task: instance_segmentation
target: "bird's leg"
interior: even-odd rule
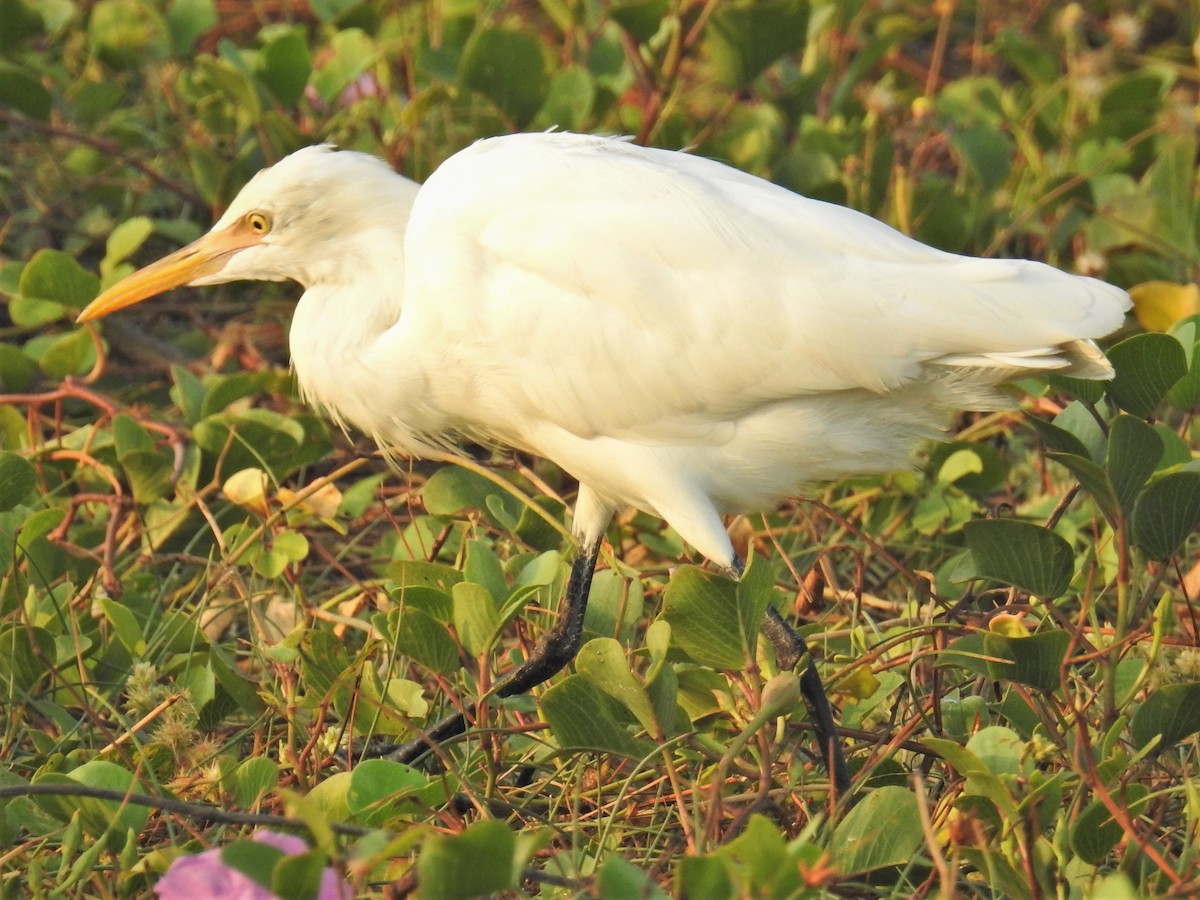
[[[800,674],[800,687],[814,725],[821,755],[828,770],[832,775],[838,794],[844,794],[849,790],[850,780],[840,741],[837,734],[832,709],[812,656],[802,635],[795,631],[773,606],[768,606],[761,627],[775,648],[777,664],[782,671],[792,669],[806,656],[810,657]],[[744,563],[735,555],[732,568],[739,579],[744,570]]]
[[[573,564],[556,625],[538,641],[530,658],[494,687],[492,694],[503,697],[520,694],[545,681],[565,667],[577,654],[582,643],[584,618],[592,580],[600,549],[600,540],[594,546],[581,549]],[[420,738],[395,748],[390,748],[386,757],[409,764],[422,756],[434,746],[467,730],[466,715],[460,713],[445,718],[426,730]],[[466,707],[467,714],[474,713],[474,703]]]

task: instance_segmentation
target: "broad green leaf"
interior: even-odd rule
[[[48,121],[53,104],[53,96],[38,79],[28,72],[0,60],[0,106],[10,106],[31,119],[43,122]],[[0,37],[0,45],[5,42]],[[9,25],[5,22],[5,29]]]
[[[0,696],[14,700],[32,692],[37,685],[50,674],[56,661],[55,639],[45,628],[16,625],[0,629]]]
[[[412,658],[429,670],[445,676],[453,675],[461,666],[457,645],[444,626],[421,609],[408,608],[388,613],[387,619],[395,646],[399,652]]]
[[[86,374],[94,365],[96,360],[95,344],[86,330],[76,329],[53,338],[38,357],[38,363],[43,372],[54,378],[64,378],[74,375],[78,376]]]
[[[537,703],[542,715],[549,724],[558,744],[565,749],[602,750],[633,758],[644,756],[644,749],[609,710],[609,704],[616,704],[586,678],[579,674],[569,676],[544,692]]]
[[[1167,686],[1154,691],[1134,711],[1131,721],[1131,732],[1135,748],[1144,748],[1152,739],[1161,736],[1161,740],[1155,749],[1157,753],[1167,751],[1179,742],[1200,731],[1200,683],[1188,683]]]
[[[281,33],[269,41],[263,48],[260,58],[260,74],[263,81],[285,107],[293,106],[300,100],[311,73],[312,58],[304,32],[298,28]]]
[[[389,564],[387,572],[388,576],[401,590],[411,587],[433,588],[448,596],[453,586],[463,580],[463,573],[447,565],[419,560],[400,560]]]
[[[464,49],[459,68],[459,83],[464,88],[476,91],[489,98],[502,113],[519,128],[528,124],[545,101],[550,88],[549,65],[545,46],[530,33],[495,27],[485,27],[475,33]]]
[[[174,469],[173,460],[164,453],[152,449],[134,451],[121,455],[120,462],[131,488],[135,501],[140,504],[148,504],[171,494]]]
[[[1200,528],[1200,471],[1180,471],[1168,474],[1152,482],[1138,498],[1133,517],[1133,535],[1135,543],[1153,559],[1166,560],[1177,552],[1186,540]]]
[[[463,582],[453,586],[452,593],[455,628],[463,645],[473,657],[479,657],[489,649],[499,630],[500,619],[495,602],[486,587],[470,582]]]
[[[1055,599],[1068,588],[1073,572],[1074,560],[1070,545],[1061,537],[1048,529],[1030,523],[1000,519],[969,522],[964,527],[965,537],[979,575],[1012,585],[1044,599]]]
[[[371,66],[378,56],[379,50],[373,39],[358,28],[346,28],[336,32],[327,48],[329,52],[313,73],[310,80],[313,87],[325,103],[332,105],[336,104],[343,92]]]
[[[286,897],[290,900],[321,900],[322,896],[329,896],[329,892],[322,889],[322,878],[328,859],[316,849],[301,853],[287,855],[276,863],[272,870],[270,886],[274,895],[280,897]]]
[[[501,603],[509,594],[509,587],[503,571],[503,565],[488,542],[476,539],[466,541],[466,559],[463,569],[465,581],[484,587],[496,603]]]
[[[1081,860],[1091,865],[1101,865],[1125,834],[1123,827],[1114,818],[1103,802],[1097,799],[1086,806],[1072,824],[1070,834],[1070,847]],[[1149,790],[1144,784],[1130,783],[1114,798],[1129,814],[1135,821],[1144,810]]]
[[[45,799],[56,801],[59,808],[71,811],[78,808],[82,813],[84,828],[89,835],[97,838],[108,833],[108,847],[119,847],[129,828],[139,833],[149,819],[150,810],[144,806],[91,798],[60,797]],[[33,783],[54,783],[79,784],[120,793],[144,791],[133,774],[121,766],[105,760],[93,759],[63,775],[37,777]]]
[[[519,886],[521,860],[516,859],[517,849],[516,835],[502,821],[486,819],[475,823],[459,834],[431,836],[425,843],[417,863],[422,900],[467,900],[500,892],[515,891]]]
[[[105,274],[110,272],[119,264],[125,261],[139,249],[152,232],[153,227],[149,218],[140,216],[126,220],[115,227],[110,233],[106,241],[106,254],[101,263],[101,272]]]
[[[218,16],[214,0],[173,0],[167,8],[165,16],[172,39],[173,47],[176,53],[186,57],[191,53],[196,42],[201,36],[218,23]]]
[[[272,881],[272,874],[275,867],[285,856],[283,851],[267,843],[245,839],[232,842],[221,848],[220,859],[223,864],[243,874],[264,888],[270,888]]]
[[[670,624],[675,641],[698,663],[716,669],[741,669],[753,655],[754,645],[747,645],[750,638],[757,639],[757,634],[751,636],[744,634],[738,609],[737,584],[729,579],[691,566],[681,566],[673,575],[663,595],[662,618]]]
[[[1066,467],[1078,481],[1081,487],[1096,503],[1106,518],[1113,523],[1117,522],[1120,512],[1117,499],[1107,472],[1104,467],[1088,458],[1069,453],[1049,452],[1046,457]]]
[[[595,878],[599,896],[609,898],[627,897],[642,900],[669,900],[669,895],[662,890],[650,874],[627,861],[617,853],[607,855]],[[711,898],[713,895],[703,895]]]
[[[1135,501],[1150,475],[1156,470],[1163,453],[1163,441],[1153,427],[1142,420],[1128,415],[1120,415],[1111,423],[1106,466],[1116,501],[1126,516],[1133,512]]]
[[[1145,418],[1151,416],[1172,386],[1187,374],[1188,369],[1184,348],[1174,336],[1157,333],[1143,333],[1129,338],[1110,348],[1108,355],[1117,373],[1107,388],[1109,395],[1119,407],[1136,416]]]
[[[1088,448],[1078,436],[1068,429],[1050,423],[1036,417],[1030,416],[1027,420],[1036,430],[1048,450],[1074,455],[1087,459],[1092,458]]]
[[[548,127],[557,127],[564,130],[581,131],[586,129],[596,98],[596,84],[590,73],[578,66],[569,66],[556,72],[551,80],[547,97],[538,114],[538,122]]]
[[[142,627],[133,613],[128,607],[109,597],[99,597],[98,603],[106,618],[113,628],[118,638],[132,656],[141,656],[145,651],[146,646]]]
[[[131,69],[144,64],[149,59],[162,59],[168,55],[171,47],[166,23],[153,5],[131,0],[99,0],[92,8],[87,24],[89,42],[105,61],[114,66]]]
[[[267,796],[279,787],[279,766],[275,761],[265,756],[252,756],[239,764],[233,776],[233,795],[238,807],[247,810],[253,809]]]
[[[807,0],[755,0],[755,2],[732,2],[717,6],[706,31],[705,49],[719,82],[729,87],[741,87],[749,84],[770,65],[786,54],[797,54],[804,48],[807,34],[809,7]]]
[[[385,759],[370,759],[356,763],[347,796],[348,809],[358,820],[371,825],[382,825],[393,817],[396,807],[402,800],[416,796],[430,787],[430,778],[408,765]],[[433,785],[439,793],[442,789],[440,785]]]
[[[1021,775],[1021,761],[1025,751],[1025,744],[1016,733],[1009,729],[1001,726],[988,726],[975,733],[968,741],[966,747],[983,765],[986,771],[993,775]]]
[[[1046,693],[1052,693],[1058,690],[1061,684],[1061,671],[1070,643],[1070,634],[1064,630],[1054,629],[1023,637],[1011,637],[990,632],[985,635],[983,647],[986,655],[1004,658],[1013,661],[1011,666],[997,666],[992,677],[1027,684]]]
[[[896,786],[885,786],[872,791],[836,825],[829,845],[838,870],[847,874],[871,871],[890,866],[902,866],[909,862],[922,844],[924,837],[916,797],[910,790]]]
[[[12,509],[27,498],[36,485],[36,473],[34,467],[27,459],[14,453],[0,452],[0,512],[4,512]]]
[[[302,450],[306,442],[304,427],[294,419],[271,410],[255,408],[237,412],[225,412],[210,416],[197,423],[193,429],[193,439],[211,456],[222,460],[221,472],[228,474],[244,469],[257,467],[266,469],[279,481],[303,463]]]
[[[655,737],[661,729],[656,717],[654,708],[644,686],[631,670],[624,651],[618,642],[611,638],[598,638],[590,641],[581,648],[575,660],[575,670],[593,685],[625,706],[637,719],[648,734]]]
[[[663,19],[668,10],[668,0],[621,0],[606,7],[606,14],[615,21],[639,43],[645,43],[655,36],[662,25]]]
[[[426,510],[433,516],[452,516],[464,509],[485,509],[489,496],[500,493],[502,489],[480,474],[459,466],[450,465],[441,468],[428,479],[422,490],[422,497]]]

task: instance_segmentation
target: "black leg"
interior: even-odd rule
[[[796,632],[773,606],[768,606],[762,622],[763,630],[775,648],[777,664],[781,670],[793,669],[805,655],[810,658],[800,675],[800,687],[814,725],[822,758],[833,777],[838,794],[845,794],[849,789],[850,781],[840,741],[837,734],[832,709],[820,677],[803,636]],[[739,578],[744,569],[741,560],[735,557],[733,569]]]
[[[575,657],[582,643],[584,617],[592,579],[601,546],[598,540],[593,548],[581,549],[573,564],[570,577],[555,626],[541,638],[529,658],[494,688],[492,694],[505,697],[524,693],[557,673]],[[464,714],[455,714],[444,719],[425,731],[422,737],[391,750],[386,754],[389,759],[410,763],[427,753],[433,746],[464,732],[467,728]]]

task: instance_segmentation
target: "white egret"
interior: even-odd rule
[[[523,693],[566,665],[578,649],[588,590],[603,534],[615,510],[629,505],[662,517],[698,551],[726,570],[741,571],[721,516],[768,509],[812,483],[903,467],[914,443],[935,433],[953,410],[994,407],[1000,382],[1045,371],[1103,380],[1113,372],[1093,341],[1120,327],[1129,301],[1124,290],[1034,262],[967,258],[932,249],[859,212],[813,200],[708,159],[595,136],[545,132],[490,138],[452,156],[420,188],[372,156],[320,146],[301,149],[253,177],[206,236],[104,291],[79,317],[90,320],[182,284],[294,279],[304,287],[290,330],[291,355],[303,396],[394,452],[419,456],[465,439],[520,448],[555,462],[580,482],[572,525],[580,548],[557,625],[496,692]],[[826,761],[843,790],[847,778],[820,680],[810,664],[802,678]],[[773,610],[763,625],[789,667],[805,649],[802,641]],[[453,717],[429,732],[438,741],[464,729],[463,717]]]

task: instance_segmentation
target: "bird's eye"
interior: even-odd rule
[[[263,235],[267,234],[271,228],[271,220],[269,216],[262,212],[255,211],[250,213],[246,217],[246,222],[251,231],[256,234]]]

